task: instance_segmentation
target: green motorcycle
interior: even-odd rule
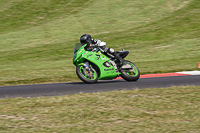
[[[136,81],[138,80],[140,76],[140,72],[136,65],[128,60],[124,60],[124,65],[121,67],[118,66],[118,62],[115,58],[111,56],[107,56],[103,54],[103,50],[99,47],[95,48],[91,51],[87,51],[83,48],[87,45],[86,44],[82,46],[80,43],[76,43],[78,44],[75,44],[74,49],[73,63],[76,67],[76,73],[77,75],[83,82],[91,84],[91,83],[95,83],[99,80],[107,80],[114,79],[121,76],[124,80],[129,81]],[[117,53],[124,59],[129,53],[129,51],[123,51],[117,51]]]

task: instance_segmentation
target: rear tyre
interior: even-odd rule
[[[138,80],[140,76],[140,72],[137,66],[133,63],[127,60],[124,60],[124,64],[127,64],[132,66],[132,69],[125,70],[121,70],[121,76],[124,80],[129,81],[137,81]]]
[[[84,82],[89,84],[96,83],[98,80],[98,75],[95,69],[91,67],[87,69],[88,68],[86,68],[82,65],[78,65],[76,68],[76,73],[79,78]]]

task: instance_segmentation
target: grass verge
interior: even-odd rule
[[[0,99],[0,131],[3,133],[13,132],[18,133],[44,132],[42,133],[55,132],[63,133],[66,132],[85,132],[89,133],[104,132],[115,133],[128,132],[145,133],[152,132],[156,133],[167,132],[189,133],[200,132],[200,111],[199,113],[200,105],[200,99],[199,95],[200,91],[200,86],[187,86],[185,87],[176,87],[153,89],[127,90],[86,94],[78,94],[65,96],[53,97],[29,98]]]

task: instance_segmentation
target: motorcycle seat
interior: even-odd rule
[[[125,58],[129,53],[129,51],[118,51],[115,53],[119,54],[122,58]]]

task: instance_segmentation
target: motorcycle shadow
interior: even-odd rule
[[[128,82],[122,79],[114,79],[112,80],[100,80],[92,85],[97,84],[104,84],[109,83],[122,82]],[[88,84],[83,82],[73,82],[69,83],[65,83],[68,84],[74,84],[72,85],[79,84],[77,85],[83,84],[90,85],[92,84]]]

